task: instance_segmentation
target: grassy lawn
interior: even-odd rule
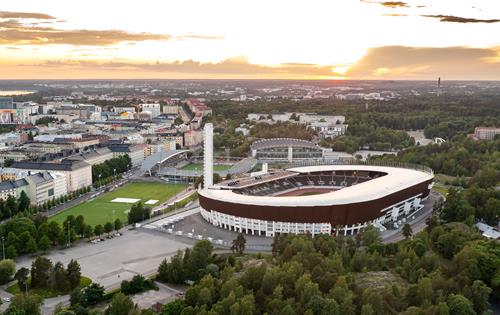
[[[113,220],[113,210],[115,210],[115,219],[118,218],[125,223],[127,222],[127,212],[133,204],[112,202],[110,201],[116,198],[131,198],[140,199],[143,203],[149,200],[160,200],[154,206],[159,204],[167,200],[187,187],[183,184],[149,183],[130,183],[113,191],[100,196],[95,199],[76,206],[51,217],[50,219],[62,223],[69,214],[74,216],[83,215],[86,223],[92,226],[99,224],[104,224]]]
[[[46,288],[42,289],[39,288],[35,289],[29,289],[29,293],[31,294],[35,294],[43,298],[48,298],[55,297],[59,295],[62,295],[70,293],[68,292],[59,292],[49,288]],[[6,291],[14,295],[20,293],[20,289],[17,283],[15,283],[7,288]],[[93,281],[89,278],[81,276],[79,288],[83,288],[91,284],[92,282]],[[28,277],[28,283],[30,283],[30,279]]]
[[[185,170],[195,170],[202,171],[203,169],[203,164],[201,163],[194,163],[186,165],[181,169]],[[214,165],[213,167],[214,171],[225,171],[230,169],[231,167],[231,165]]]

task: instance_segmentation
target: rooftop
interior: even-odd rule
[[[271,139],[266,139],[258,140],[252,143],[251,148],[253,150],[274,147],[289,147],[287,146],[298,147],[321,148],[313,142],[306,140],[297,139],[289,138],[273,138]]]

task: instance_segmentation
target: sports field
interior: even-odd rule
[[[127,212],[133,204],[112,202],[110,201],[116,198],[134,198],[139,199],[144,203],[150,200],[159,200],[158,205],[167,200],[187,187],[185,184],[174,184],[152,183],[130,183],[122,187],[91,200],[76,206],[51,217],[50,219],[62,223],[69,214],[74,216],[83,215],[86,223],[92,226],[99,224],[104,224],[113,220],[113,210],[115,210],[115,219],[120,218],[124,224],[127,222]]]
[[[193,163],[187,165],[182,168],[184,170],[194,170],[203,171],[203,164],[201,163]],[[219,165],[215,164],[217,165],[213,165],[213,170],[216,171],[225,171],[230,169],[231,167],[231,165]]]

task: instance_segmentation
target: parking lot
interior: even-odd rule
[[[96,244],[84,243],[72,248],[64,250],[51,252],[45,256],[55,262],[60,261],[66,265],[72,259],[76,259],[81,266],[82,274],[101,284],[107,289],[120,286],[121,281],[131,279],[135,274],[149,275],[155,273],[159,265],[164,258],[171,257],[180,249],[182,250],[191,245],[171,238],[167,238],[160,234],[154,233],[148,233],[140,230],[136,230],[126,231],[122,236],[104,240]],[[17,261],[17,268],[25,267],[30,269],[33,258],[24,257]]]
[[[237,237],[238,233],[233,231],[222,229],[211,224],[203,219],[198,208],[176,214],[148,224],[144,226],[145,229],[159,232],[170,239],[177,240],[192,245],[195,241],[205,239],[211,241],[216,246],[228,248],[232,246],[232,241]],[[273,239],[268,237],[244,234],[246,241],[246,249],[250,251],[270,251]]]

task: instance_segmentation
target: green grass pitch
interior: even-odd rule
[[[203,164],[201,163],[193,163],[187,165],[182,168],[184,170],[194,170],[203,171]],[[231,165],[214,165],[213,168],[214,171],[225,171],[230,169],[231,167]]]
[[[61,223],[65,220],[67,216],[72,215],[77,216],[84,215],[86,224],[93,226],[100,224],[104,224],[113,220],[113,210],[115,210],[115,219],[119,218],[123,223],[127,223],[127,212],[133,204],[110,202],[116,198],[133,198],[140,199],[144,203],[149,200],[160,200],[154,205],[149,207],[153,207],[167,200],[187,187],[185,184],[148,183],[130,183],[111,192],[102,195],[92,200],[81,204],[64,211],[53,216],[49,219]]]

